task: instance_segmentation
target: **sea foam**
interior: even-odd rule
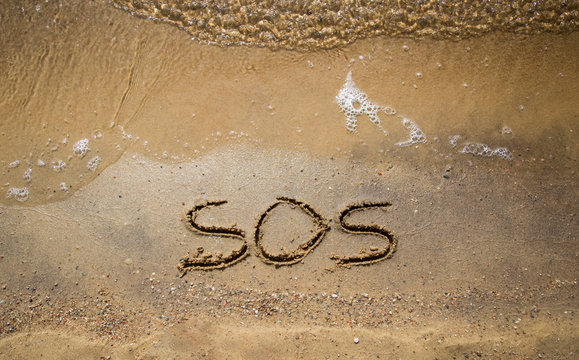
[[[461,152],[465,154],[471,154],[481,156],[486,156],[488,157],[493,156],[497,156],[505,160],[509,161],[513,160],[513,156],[511,152],[507,148],[503,147],[499,147],[492,150],[488,145],[478,143],[476,144],[472,143],[465,145]]]
[[[8,190],[7,197],[9,198],[13,198],[20,202],[24,202],[28,200],[29,194],[29,190],[25,187],[21,188],[17,188],[13,187]]]
[[[387,135],[387,131],[382,126],[381,121],[378,115],[378,111],[382,111],[387,115],[392,115],[396,113],[394,109],[388,106],[380,106],[373,103],[369,100],[367,94],[358,89],[353,81],[351,72],[349,72],[347,76],[346,81],[336,97],[336,101],[341,110],[346,116],[346,129],[354,133],[357,129],[357,117],[364,114],[368,116],[371,122],[378,127]]]
[[[402,125],[407,128],[410,132],[409,139],[406,141],[397,143],[398,146],[404,147],[409,146],[420,143],[426,143],[427,140],[422,130],[412,121],[406,118],[402,118]]]
[[[89,146],[89,140],[85,138],[78,141],[73,145],[73,153],[80,158],[83,158],[90,149]]]

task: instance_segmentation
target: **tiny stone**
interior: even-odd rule
[[[359,343],[359,339],[358,338],[354,338],[354,343],[357,344]]]

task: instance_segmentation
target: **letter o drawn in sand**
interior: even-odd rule
[[[255,228],[255,241],[258,254],[267,264],[273,264],[277,266],[294,264],[300,261],[312,250],[319,244],[329,228],[327,221],[311,207],[307,204],[291,198],[283,197],[279,197],[276,202],[267,209],[261,216]],[[262,227],[267,220],[274,209],[283,204],[289,204],[292,208],[299,209],[311,217],[314,225],[313,235],[309,240],[301,244],[293,251],[284,250],[280,253],[275,254],[268,251],[263,244],[263,236]]]
[[[336,261],[337,265],[347,267],[351,265],[365,265],[372,264],[390,258],[396,250],[397,240],[386,228],[374,224],[370,225],[362,224],[351,224],[345,220],[354,212],[375,208],[385,208],[392,205],[386,202],[374,203],[363,202],[365,203],[350,205],[340,212],[339,219],[341,227],[347,232],[356,234],[379,235],[387,239],[387,246],[381,249],[377,247],[372,247],[368,253],[365,249],[361,249],[359,254],[348,256],[344,256],[332,255],[331,258]]]
[[[233,225],[229,227],[204,226],[197,223],[196,219],[200,211],[206,208],[224,205],[228,201],[216,201],[214,202],[205,202],[196,206],[186,214],[184,221],[187,227],[192,230],[207,235],[218,235],[239,238],[243,243],[241,247],[237,250],[232,251],[229,255],[224,256],[219,252],[215,254],[206,253],[201,246],[191,254],[180,260],[178,267],[182,278],[190,269],[209,270],[223,268],[234,264],[246,257],[249,253],[244,231],[237,228]]]

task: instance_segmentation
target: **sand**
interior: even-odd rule
[[[222,358],[533,358],[571,359],[577,356],[577,203],[578,37],[577,33],[528,35],[491,32],[481,37],[458,40],[415,39],[383,36],[357,41],[345,47],[307,52],[238,46],[220,47],[199,43],[178,28],[133,17],[103,1],[42,5],[41,10],[0,5],[3,20],[0,59],[1,192],[27,187],[28,199],[0,196],[0,358],[111,358],[115,359]],[[346,116],[335,101],[350,72],[354,85],[371,103],[396,109],[394,116],[379,111],[380,127],[359,114],[355,133],[347,130]],[[215,261],[246,245],[242,258],[207,271],[191,267],[185,275],[177,268],[182,259]],[[427,141],[400,147],[410,137],[404,118],[418,126]],[[464,152],[486,149],[506,148],[510,156],[479,156]],[[81,157],[74,153],[74,143],[87,138],[89,150]],[[191,227],[187,214],[197,207],[200,230]],[[382,204],[351,212],[344,227],[344,210],[363,204]],[[362,258],[360,266],[337,260],[354,257]],[[86,167],[97,155],[100,160],[94,171]],[[198,208],[203,204],[222,201],[220,206]],[[65,161],[67,166],[55,172],[57,161]],[[285,264],[286,254],[299,255]],[[371,258],[383,249],[388,256]]]

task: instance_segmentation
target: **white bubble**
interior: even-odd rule
[[[51,169],[52,167],[53,171],[58,172],[62,171],[66,166],[66,164],[64,161],[60,160],[56,161],[58,162],[51,162]]]
[[[30,168],[28,168],[25,172],[23,177],[26,182],[30,182],[31,180],[31,173],[32,169]]]
[[[85,138],[78,141],[73,145],[73,154],[81,158],[83,158],[90,149],[89,146],[89,140]]]
[[[9,198],[13,198],[20,202],[24,202],[24,201],[28,200],[29,194],[29,190],[25,187],[21,188],[17,188],[13,187],[8,190],[7,197]]]
[[[459,135],[455,135],[453,136],[449,136],[449,143],[453,146],[451,147],[456,147],[457,145],[457,141],[462,137]]]
[[[63,182],[59,184],[59,188],[63,191],[68,191],[69,188],[68,187],[65,182]]]
[[[421,79],[423,76],[423,74],[421,72],[417,72],[416,74],[417,78]]]
[[[367,95],[356,87],[352,79],[351,72],[349,72],[347,76],[346,81],[336,97],[336,101],[341,110],[346,116],[346,130],[354,132],[357,128],[357,117],[364,114],[368,116],[371,122],[380,128],[387,136],[387,132],[382,128],[381,121],[378,115],[379,110],[383,112],[387,115],[392,115],[396,113],[394,109],[388,106],[380,106],[373,103],[369,100]]]
[[[472,154],[478,156],[483,156],[487,157],[496,156],[509,161],[513,160],[513,156],[511,152],[507,148],[501,147],[495,149],[491,149],[488,145],[479,143],[477,144],[472,143],[465,145],[461,152],[465,154]]]
[[[412,121],[404,117],[401,124],[409,130],[410,130],[410,138],[406,141],[397,143],[398,146],[404,147],[409,146],[420,143],[426,143],[427,140],[422,130]]]
[[[511,161],[513,160],[513,156],[511,152],[506,148],[502,147],[498,148],[497,148],[493,151],[493,155],[496,156],[497,156],[505,160]]]
[[[95,172],[101,160],[101,159],[98,155],[94,157],[87,163],[87,167],[89,171]]]

